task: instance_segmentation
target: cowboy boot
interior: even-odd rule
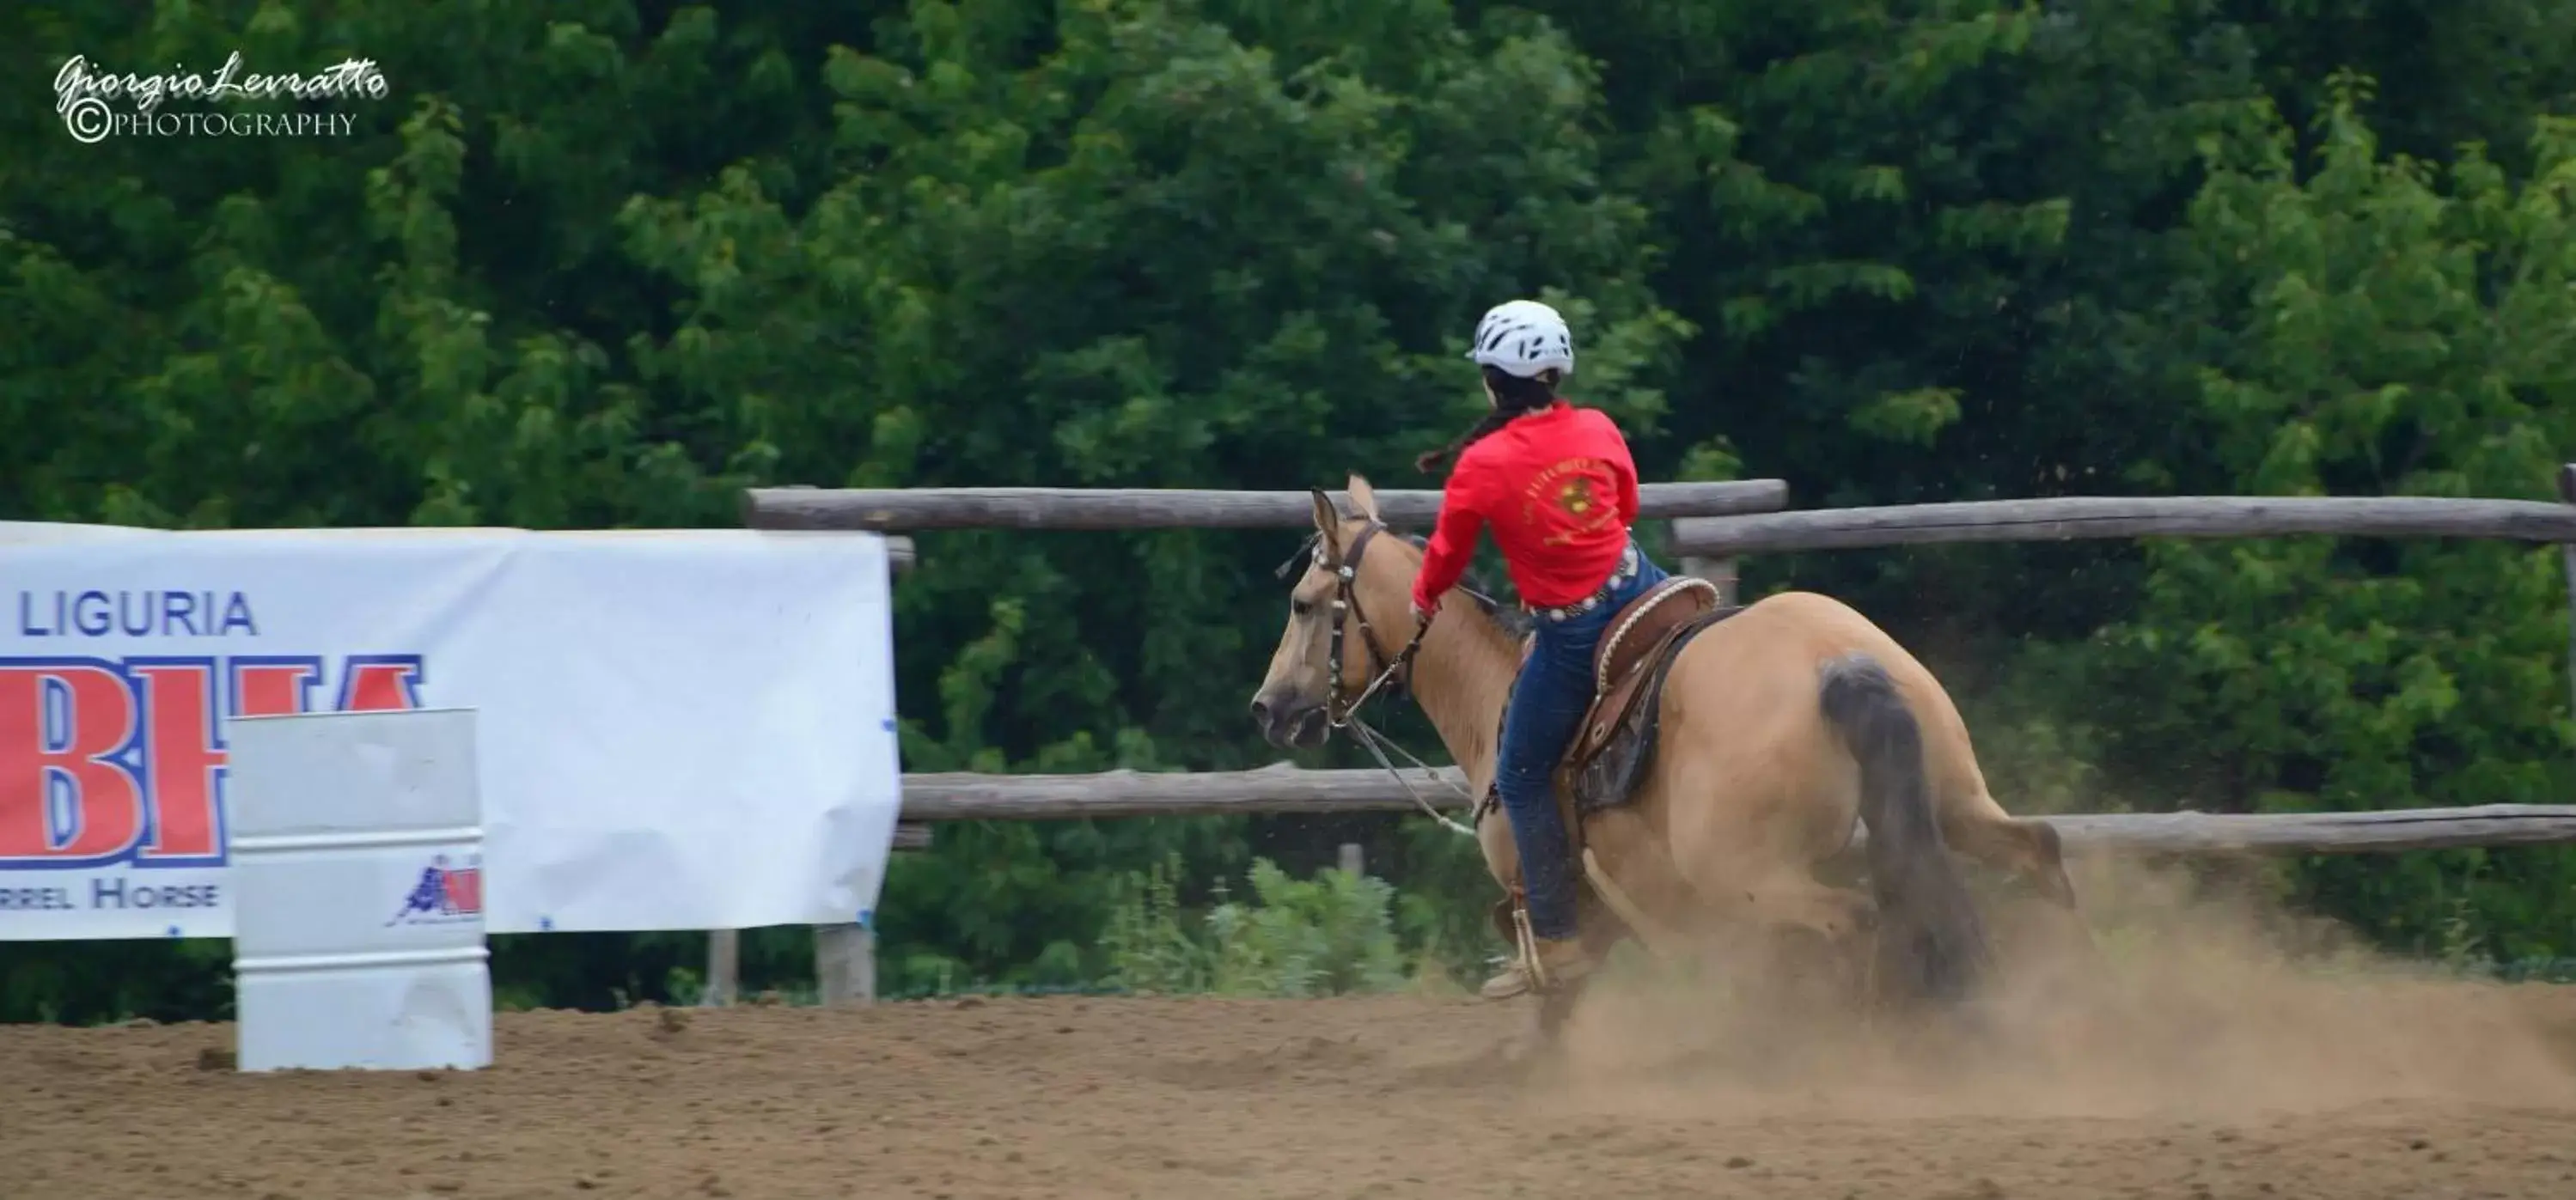
[[[1538,971],[1531,971],[1529,953],[1517,954],[1500,972],[1480,986],[1480,996],[1490,1000],[1508,999],[1534,990],[1550,990],[1581,980],[1598,964],[1580,938],[1554,939],[1535,939]]]
[[[1479,990],[1481,996],[1488,1000],[1503,1000],[1519,996],[1531,989],[1531,979],[1524,958],[1516,953],[1504,966],[1501,971],[1483,983]]]
[[[1517,931],[1515,955],[1502,971],[1482,984],[1479,994],[1489,1000],[1507,999],[1534,990],[1548,990],[1574,982],[1589,974],[1597,964],[1581,936],[1561,939],[1536,937],[1529,928],[1526,909],[1515,906],[1511,915]]]

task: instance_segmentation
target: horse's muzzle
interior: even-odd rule
[[[1254,699],[1251,704],[1251,714],[1267,742],[1278,748],[1313,749],[1325,743],[1328,731],[1324,706],[1291,697],[1275,697],[1265,694]]]

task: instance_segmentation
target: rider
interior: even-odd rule
[[[1479,365],[1491,411],[1448,446],[1416,460],[1426,474],[1455,459],[1411,602],[1416,621],[1428,621],[1464,571],[1481,529],[1489,523],[1524,607],[1535,617],[1534,645],[1514,684],[1497,754],[1499,799],[1514,831],[1539,975],[1549,984],[1577,979],[1593,966],[1577,934],[1566,829],[1552,786],[1553,772],[1593,697],[1592,657],[1606,627],[1623,606],[1668,577],[1630,537],[1638,511],[1637,476],[1627,444],[1613,420],[1598,410],[1574,407],[1555,391],[1575,365],[1569,329],[1556,309],[1534,300],[1511,300],[1490,309],[1478,324],[1468,358]],[[1482,989],[1492,999],[1518,994],[1537,982],[1525,954]]]

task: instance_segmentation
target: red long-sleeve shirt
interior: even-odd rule
[[[1607,579],[1625,549],[1639,507],[1636,473],[1628,446],[1616,425],[1605,413],[1562,402],[1515,419],[1461,453],[1444,488],[1443,503],[1413,591],[1415,604],[1426,612],[1457,582],[1468,563],[1479,533],[1490,524],[1514,585],[1527,605],[1557,607],[1591,595]]]

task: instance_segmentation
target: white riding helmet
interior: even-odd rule
[[[1569,328],[1556,309],[1537,300],[1515,299],[1490,308],[1479,322],[1467,358],[1481,365],[1491,365],[1519,378],[1533,378],[1550,367],[1569,377],[1574,369],[1574,355]]]

